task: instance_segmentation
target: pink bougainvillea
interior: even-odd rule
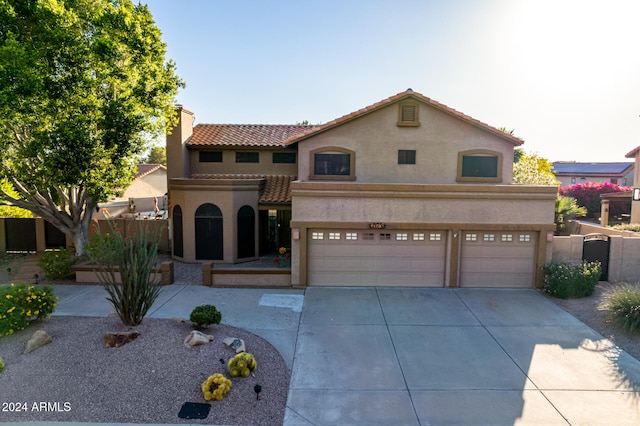
[[[609,183],[588,182],[565,187],[560,187],[559,190],[560,195],[565,196],[572,197],[576,199],[579,206],[584,206],[587,210],[587,217],[592,217],[599,216],[601,209],[601,194],[613,193],[617,192],[630,191],[632,187]],[[615,202],[610,204],[610,215],[615,216],[630,212],[630,197],[628,202]]]

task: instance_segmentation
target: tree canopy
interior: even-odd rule
[[[148,164],[160,164],[166,167],[166,148],[161,146],[153,146],[150,150],[148,156],[144,158],[143,163]]]
[[[179,88],[185,85],[176,74],[174,62],[165,60],[166,47],[147,7],[127,0],[0,0],[0,179],[8,179],[19,196],[0,189],[0,204],[20,206],[46,219],[73,239],[77,255],[82,253],[86,242],[91,213],[98,203],[105,201],[119,188],[124,188],[131,182],[136,160],[145,148],[146,141],[163,133],[175,122],[174,102]]]
[[[518,148],[514,151],[513,184],[546,185],[555,186],[560,185],[552,171],[553,167],[551,162],[535,153],[527,153]]]

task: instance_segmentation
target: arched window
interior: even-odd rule
[[[247,205],[245,205],[238,210],[237,217],[237,255],[238,259],[251,257],[255,256],[255,212],[253,208]]]
[[[195,213],[195,228],[196,260],[223,260],[223,217],[220,208],[213,204],[208,203],[199,206]]]
[[[180,206],[176,205],[173,209],[172,217],[173,229],[173,252],[174,256],[180,257],[184,257],[183,246],[183,233],[182,210]]]
[[[310,175],[310,179],[321,180],[355,180],[355,152],[341,147],[324,147],[310,152],[310,162],[311,168]]]

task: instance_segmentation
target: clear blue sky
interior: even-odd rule
[[[512,129],[525,140],[524,151],[537,153],[551,160],[604,161],[630,161],[623,156],[640,144],[640,1],[611,0],[338,0],[253,0],[140,0],[148,4],[179,73],[188,85],[178,96],[178,102],[195,112],[197,123],[289,124],[307,120],[312,124],[327,122],[410,88],[492,126]]]

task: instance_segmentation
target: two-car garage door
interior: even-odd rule
[[[451,233],[441,230],[432,231],[418,230],[413,231],[312,229],[308,231],[308,285],[383,286],[406,286],[443,287],[446,281],[447,237]],[[461,235],[459,266],[459,286],[464,287],[533,287],[536,240],[532,232],[463,231]]]
[[[310,230],[308,252],[309,285],[417,286],[440,287],[444,286],[446,233],[442,231],[380,231]]]

